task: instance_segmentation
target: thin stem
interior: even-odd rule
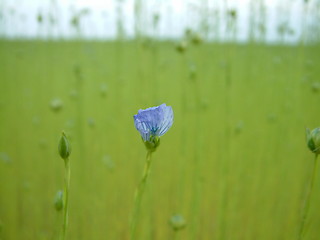
[[[317,165],[317,160],[318,154],[315,154],[314,165],[313,171],[310,184],[309,187],[306,197],[305,202],[303,207],[302,216],[300,227],[299,236],[298,234],[298,239],[301,240],[303,239],[304,232],[304,228],[306,220],[308,215],[310,204],[311,195],[312,193],[315,180]]]
[[[146,161],[142,178],[136,190],[134,198],[134,208],[132,217],[131,222],[130,231],[130,239],[133,240],[135,239],[136,226],[138,218],[141,201],[145,187],[149,175],[151,163],[151,156],[152,152],[150,151],[148,151],[146,157]]]
[[[68,207],[69,195],[70,177],[70,170],[69,159],[65,159],[65,181],[64,198],[64,211],[63,216],[64,216],[63,220],[62,231],[62,235],[61,239],[64,240],[66,239],[66,231],[68,224]]]

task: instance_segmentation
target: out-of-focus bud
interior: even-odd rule
[[[312,91],[316,93],[320,91],[320,82],[315,82],[311,85]]]
[[[182,229],[185,228],[186,224],[186,222],[183,216],[179,214],[176,214],[174,215],[170,218],[169,223],[173,229],[173,230],[177,231]]]
[[[54,200],[54,206],[57,211],[61,211],[63,208],[63,193],[60,189],[56,194]]]
[[[203,42],[203,38],[199,35],[200,34],[194,33],[192,36],[191,40],[194,45],[197,45]]]
[[[181,53],[184,53],[186,51],[187,47],[187,42],[186,41],[182,41],[176,45],[176,50]]]
[[[237,17],[237,11],[234,9],[232,9],[228,11],[228,14],[232,19],[236,19]]]
[[[63,104],[62,100],[58,99],[60,98],[54,98],[56,99],[52,99],[52,101],[50,103],[50,107],[52,111],[57,112],[61,110],[63,106]]]

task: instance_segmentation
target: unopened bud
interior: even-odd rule
[[[308,147],[312,152],[316,154],[320,154],[320,128],[316,128],[311,131],[308,128],[306,131],[307,139],[307,143]]]
[[[57,98],[53,99],[50,103],[50,109],[51,107],[52,111],[57,112],[61,110],[63,106],[63,104],[62,100],[58,99],[60,98]]]
[[[68,139],[67,138],[64,132],[62,132],[62,135],[59,142],[58,149],[60,155],[62,159],[67,160],[71,152],[71,146]]]
[[[60,189],[56,194],[54,200],[54,206],[57,211],[61,211],[63,208],[63,193]]]
[[[178,214],[177,214],[175,215],[174,215],[170,218],[169,223],[175,231],[181,230],[182,229],[186,226],[186,222],[183,216]]]
[[[176,50],[181,53],[184,53],[186,51],[187,47],[187,42],[185,41],[184,41],[180,42],[180,43],[176,45]]]
[[[191,39],[192,43],[195,45],[197,45],[203,42],[203,40],[201,36],[199,34],[195,33],[195,35],[194,33]]]

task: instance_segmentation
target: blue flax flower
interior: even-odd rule
[[[134,121],[136,129],[140,132],[142,138],[146,145],[149,150],[154,150],[159,145],[160,141],[159,137],[165,134],[173,124],[173,112],[171,106],[166,106],[166,104],[161,104],[160,106],[148,108],[144,110],[140,109],[136,115],[134,115]]]

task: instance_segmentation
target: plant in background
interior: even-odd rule
[[[174,230],[174,234],[172,239],[177,239],[178,233],[178,232],[186,227],[186,222],[185,218],[182,215],[178,214],[174,214],[176,215],[172,215],[169,220],[169,224],[172,228]]]
[[[188,45],[186,41],[182,41],[176,44],[176,50],[180,53],[184,53],[186,50],[188,46]]]
[[[71,151],[71,146],[69,142],[69,141],[64,132],[62,132],[62,135],[59,142],[58,149],[60,156],[64,161],[65,165],[65,186],[63,195],[64,199],[62,206],[63,206],[63,220],[62,231],[61,240],[65,240],[66,236],[66,231],[68,224],[68,204],[69,196],[70,176],[70,171],[69,158]]]
[[[140,109],[136,115],[134,115],[134,123],[136,128],[140,133],[147,150],[146,160],[143,175],[141,180],[136,190],[134,200],[134,208],[131,221],[130,232],[130,238],[131,240],[135,238],[136,223],[137,223],[141,200],[150,171],[151,159],[152,153],[156,150],[160,143],[160,137],[162,136],[169,130],[173,123],[173,112],[171,107],[165,104],[155,107],[148,108],[144,110]]]
[[[177,231],[182,229],[185,228],[186,224],[186,221],[183,216],[179,214],[174,214],[176,215],[172,215],[169,221],[169,223],[174,231]]]
[[[305,232],[304,231],[305,223],[308,215],[310,204],[311,195],[312,193],[315,180],[316,173],[317,167],[317,158],[320,153],[320,128],[316,128],[311,131],[308,129],[306,130],[307,144],[308,148],[315,154],[314,161],[313,173],[312,174],[310,184],[307,193],[304,205],[303,204],[302,216],[301,220],[299,234],[297,239],[302,240]]]
[[[54,98],[50,103],[50,107],[52,111],[57,112],[58,112],[63,108],[63,104],[62,100],[58,98]]]
[[[307,144],[310,150],[311,150],[314,154],[315,152],[316,158],[319,153],[320,155],[320,127],[318,128],[316,128],[311,131],[308,129],[306,130],[307,140]]]
[[[54,206],[57,212],[60,212],[63,208],[63,191],[59,190],[56,194],[54,200]]]

